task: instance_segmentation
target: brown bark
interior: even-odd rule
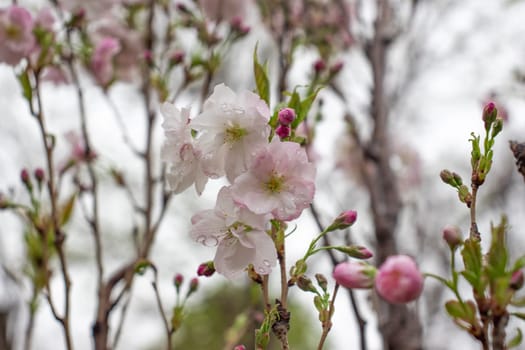
[[[387,257],[398,253],[395,236],[401,205],[400,195],[396,185],[395,175],[390,166],[391,148],[388,131],[388,112],[386,108],[386,96],[384,83],[385,73],[385,64],[388,50],[393,38],[387,31],[391,17],[390,9],[386,0],[377,0],[377,17],[374,24],[375,34],[367,46],[366,51],[372,69],[373,79],[373,85],[371,107],[371,117],[374,123],[373,134],[369,144],[365,149],[364,177],[369,194],[377,244],[377,254],[378,264],[382,263]],[[413,350],[422,349],[422,327],[416,312],[405,305],[394,305],[379,299],[378,304],[379,329],[382,335],[385,350]]]

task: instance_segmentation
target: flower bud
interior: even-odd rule
[[[355,245],[352,245],[348,246],[341,246],[335,247],[336,250],[344,253],[351,257],[358,259],[368,259],[372,257],[373,257],[373,253],[367,248],[362,246]]]
[[[188,292],[188,296],[198,290],[199,282],[198,278],[195,277],[190,280],[190,284]]]
[[[289,125],[295,120],[296,116],[295,110],[287,107],[280,110],[278,114],[278,119],[280,124],[283,125]]]
[[[208,277],[212,276],[215,272],[214,262],[213,261],[210,261],[200,264],[197,270],[197,275],[199,276],[203,276]]]
[[[289,137],[291,133],[291,129],[289,126],[285,125],[280,125],[276,128],[275,133],[280,137],[278,138],[283,139]]]
[[[451,249],[455,249],[455,248],[463,243],[463,241],[460,230],[458,227],[454,226],[446,226],[443,230],[443,238]]]
[[[37,181],[37,182],[41,183],[44,180],[45,176],[44,170],[41,168],[36,168],[34,171],[34,176]]]
[[[453,173],[446,169],[445,169],[440,172],[440,177],[443,182],[450,185],[455,186],[455,182],[454,178]]]
[[[341,61],[337,62],[333,65],[330,68],[330,75],[333,76],[334,76],[339,73],[342,69],[344,65],[345,64]]]
[[[407,303],[418,298],[423,290],[423,277],[416,264],[411,257],[404,255],[397,255],[388,257],[378,270],[375,279],[375,286],[379,295],[389,302],[395,304]]]
[[[308,277],[304,275],[300,275],[297,279],[297,286],[302,290],[307,292],[311,292],[315,293],[316,292],[316,288],[314,286],[312,282]]]
[[[517,291],[523,287],[525,280],[524,275],[522,270],[517,270],[512,274],[509,285],[510,288]]]
[[[184,276],[183,275],[179,273],[180,274],[176,274],[174,278],[174,284],[177,289],[178,290],[182,284],[184,280]]]
[[[28,170],[24,168],[21,172],[20,174],[20,178],[22,182],[28,191],[31,192],[33,188],[33,187],[29,174]]]
[[[318,74],[325,70],[326,68],[326,64],[324,60],[323,59],[320,59],[316,60],[313,66],[316,74]]]
[[[341,229],[345,229],[353,225],[355,222],[357,218],[357,212],[352,210],[348,210],[341,213],[326,230],[328,232]]]
[[[337,283],[344,287],[351,289],[367,289],[372,288],[376,271],[375,267],[369,264],[363,262],[347,261],[338,264],[334,269],[333,276]]]
[[[235,346],[233,350],[246,350],[246,347],[244,345],[240,344],[240,345]]]
[[[497,110],[494,103],[490,102],[485,105],[485,106],[483,110],[482,119],[484,121],[485,129],[489,129],[491,124],[496,120],[497,114]]]
[[[322,289],[324,291],[328,290],[327,289],[328,284],[327,280],[325,276],[319,273],[318,273],[314,275],[318,284]]]

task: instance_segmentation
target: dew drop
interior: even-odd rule
[[[262,267],[258,267],[258,269],[257,269],[259,273],[264,274],[266,274],[266,269]]]
[[[199,243],[204,245],[205,244],[204,242],[206,241],[206,237],[204,236],[200,236],[196,238],[196,241]]]
[[[270,267],[271,265],[271,263],[267,260],[263,260],[263,263],[266,267]]]
[[[208,247],[212,247],[217,246],[218,242],[218,239],[216,237],[212,236],[208,237],[206,237],[203,242],[204,245]]]

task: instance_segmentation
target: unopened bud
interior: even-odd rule
[[[389,256],[378,270],[375,280],[375,286],[379,295],[389,302],[395,304],[407,303],[418,298],[423,290],[423,277],[415,262],[411,257],[404,255]]]
[[[375,267],[367,263],[352,261],[346,261],[338,264],[334,269],[333,276],[337,283],[342,286],[351,289],[368,289],[372,288],[376,271]]]
[[[314,286],[312,282],[308,277],[304,275],[300,275],[297,279],[297,285],[300,289],[304,291],[316,293],[316,289]]]
[[[452,186],[455,186],[455,180],[453,174],[453,173],[446,169],[445,169],[440,172],[440,177],[443,182]]]
[[[482,119],[484,121],[485,129],[487,130],[489,129],[491,124],[496,120],[497,114],[497,110],[494,103],[490,102],[485,105],[485,106],[483,110]]]
[[[185,57],[185,52],[181,50],[177,50],[172,53],[170,57],[170,63],[172,66],[177,65],[183,62]]]
[[[296,116],[295,110],[287,107],[280,110],[278,114],[278,119],[280,124],[283,125],[289,125],[295,120]]]
[[[325,70],[326,68],[326,64],[324,60],[323,59],[320,59],[316,60],[313,66],[316,74],[318,74]]]
[[[275,133],[280,137],[278,138],[283,139],[289,137],[291,134],[291,129],[289,126],[285,125],[280,125],[276,128]]]
[[[335,247],[336,250],[344,253],[351,257],[358,259],[368,259],[372,257],[373,257],[373,253],[367,248],[362,246],[355,245],[352,245],[348,246],[341,246]]]
[[[184,276],[181,274],[176,274],[174,278],[174,284],[177,289],[178,290],[182,284],[184,280]]]
[[[463,241],[460,230],[458,227],[454,226],[446,226],[443,230],[443,238],[451,249],[455,250],[454,249],[463,243]]]
[[[152,66],[154,62],[153,53],[149,50],[145,50],[143,54],[144,61],[148,64],[146,65]]]
[[[342,69],[344,65],[344,64],[341,60],[330,67],[330,75],[333,76],[334,76],[339,73]]]
[[[352,210],[348,210],[341,213],[326,230],[328,232],[336,230],[345,229],[353,225],[355,222],[357,218],[357,212]]]
[[[214,262],[213,261],[209,261],[204,263],[203,263],[198,266],[197,273],[198,276],[203,276],[208,277],[212,276],[215,272]]]
[[[189,295],[197,291],[199,285],[199,281],[198,278],[195,277],[190,280],[190,284],[188,292],[188,296]]]
[[[328,290],[327,289],[328,284],[327,280],[325,276],[319,273],[318,273],[314,275],[318,284],[322,289],[324,291]]]
[[[21,172],[20,174],[20,178],[22,182],[25,186],[28,191],[31,192],[33,188],[31,180],[29,174],[28,170],[24,168]]]
[[[246,347],[244,345],[240,344],[240,345],[235,346],[233,350],[246,350]]]
[[[510,288],[514,290],[518,290],[522,288],[524,284],[525,280],[524,275],[522,270],[517,270],[512,274],[511,279],[509,285]]]
[[[36,168],[34,171],[34,176],[37,181],[37,182],[41,183],[44,180],[45,176],[44,170],[41,168]]]
[[[458,189],[458,196],[461,202],[465,203],[469,209],[472,202],[472,196],[469,191],[468,187],[464,185],[461,185]]]

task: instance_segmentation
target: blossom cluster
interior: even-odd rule
[[[213,93],[205,102],[201,113],[191,119],[189,109],[180,109],[167,102],[160,108],[164,118],[163,126],[166,138],[161,156],[167,167],[167,179],[170,190],[179,193],[194,185],[198,195],[202,193],[208,180],[224,176],[228,182],[219,192],[214,210],[201,211],[192,217],[191,237],[206,246],[217,246],[214,264],[217,271],[229,278],[235,278],[251,265],[258,274],[268,274],[276,263],[277,254],[274,242],[268,233],[271,220],[288,221],[298,218],[302,212],[312,201],[315,190],[315,166],[310,162],[304,149],[298,143],[281,140],[271,134],[269,106],[257,95],[247,90],[237,94],[224,84],[215,86]]]

